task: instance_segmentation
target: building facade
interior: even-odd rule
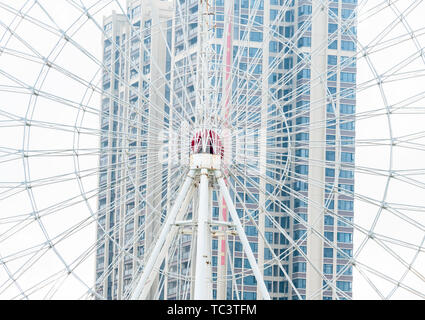
[[[163,79],[162,73],[170,68],[170,56],[166,50],[171,34],[165,36],[165,40],[155,35],[163,24],[169,23],[172,11],[168,2],[162,2],[158,11],[147,5],[143,9],[140,1],[128,2],[128,15],[113,14],[104,19],[103,47],[104,51],[103,61],[104,65],[101,128],[102,132],[101,145],[99,189],[99,224],[97,234],[98,243],[96,267],[96,291],[108,299],[125,299],[131,290],[129,286],[133,275],[139,269],[138,259],[144,255],[145,248],[150,246],[161,221],[161,215],[166,213],[166,204],[162,199],[166,197],[167,183],[163,181],[163,175],[168,169],[147,150],[158,145],[158,128],[162,128],[170,102],[163,98],[170,95],[165,81],[156,81],[153,79]],[[156,68],[151,68],[152,56],[155,56]],[[149,85],[154,81],[156,86]]]
[[[349,264],[353,248],[353,219],[355,111],[356,51],[356,0],[309,1],[305,0],[210,0],[214,23],[211,58],[218,70],[211,70],[209,76],[215,85],[215,100],[224,115],[230,110],[244,110],[236,115],[229,115],[229,122],[240,134],[232,150],[226,150],[241,166],[229,173],[228,184],[238,212],[243,219],[246,233],[259,264],[262,268],[266,285],[273,299],[343,299],[352,297],[352,268]],[[120,299],[128,297],[133,277],[140,272],[139,260],[149,248],[170,205],[165,199],[179,188],[171,180],[173,169],[172,161],[157,162],[158,134],[161,128],[182,127],[181,118],[195,118],[198,47],[198,14],[201,7],[199,0],[155,1],[132,0],[127,3],[128,15],[113,14],[104,20],[104,65],[102,108],[98,245],[96,268],[96,291],[108,299]],[[261,299],[240,241],[236,236],[218,237],[212,239],[213,299]],[[179,237],[179,244],[161,266],[165,274],[177,273],[191,275],[190,265],[192,236],[188,234]],[[191,285],[180,278],[170,276],[159,279],[154,287],[158,294],[150,298],[181,299],[190,297]],[[219,194],[212,191],[212,219],[226,219],[226,209]],[[178,157],[181,162],[186,155],[177,152],[167,158]],[[308,231],[307,224],[312,226],[316,232]],[[176,142],[184,148],[185,140]],[[187,132],[180,132],[180,137],[185,137]]]

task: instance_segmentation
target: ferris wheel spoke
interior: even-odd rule
[[[44,63],[50,67],[57,67],[56,65],[49,61],[45,58],[41,56],[41,60],[42,59]],[[84,53],[88,53],[84,49],[74,42],[71,43],[78,49]],[[69,77],[70,76],[68,72],[67,71],[59,70],[60,71]],[[96,88],[95,86],[94,88],[92,83],[91,82],[89,85],[94,91]],[[102,92],[104,91],[99,88],[97,88],[97,90],[98,92]],[[96,61],[100,66],[101,64],[101,62],[96,60]],[[78,77],[71,74],[72,78]],[[80,78],[76,79],[80,82],[81,81]],[[70,38],[67,37],[67,40],[70,41]],[[143,96],[139,93],[140,95],[141,98]],[[89,56],[91,57],[92,56],[88,55]],[[164,100],[163,100],[164,102],[166,101]],[[115,99],[114,96],[113,98]]]
[[[305,236],[302,236],[299,240],[295,241],[285,230],[281,228],[281,226],[277,224],[272,216],[271,217],[265,207],[261,207],[262,211],[270,220],[274,225],[285,237],[294,248],[305,258],[308,263],[311,263],[309,258],[305,255],[300,247],[301,243],[305,240]],[[296,220],[300,223],[304,225],[308,230],[312,230],[313,232],[317,233],[317,231],[309,225],[306,221],[299,217],[298,218],[296,212],[285,211],[290,215]],[[313,265],[314,270],[319,273],[323,279],[323,281],[328,283],[333,289],[338,290],[322,273],[322,272]],[[337,250],[341,250],[332,243],[331,243],[326,239],[319,233],[318,234],[322,239],[326,243],[331,246]],[[252,193],[248,190],[242,185],[241,185],[249,195],[253,198]],[[342,296],[348,297],[345,293],[341,291]],[[236,179],[235,175],[233,179]]]
[[[261,230],[258,225],[252,217],[253,216],[249,215],[249,218],[251,222],[257,229],[259,234],[269,250],[272,254],[274,260],[270,262],[276,261],[278,264],[279,268],[282,272],[290,285],[295,292],[297,296],[301,301],[303,299],[302,298],[298,290],[297,290],[288,274],[284,268],[281,262],[281,258],[278,257],[274,252],[273,248],[271,247],[271,243],[268,242],[264,234]],[[245,205],[243,199],[241,199],[233,186],[230,183],[230,187],[233,191],[236,196],[238,203],[242,204],[243,208],[247,213],[248,210]],[[233,175],[234,178],[237,183],[247,192],[249,192],[245,187],[244,185],[240,184],[240,181]],[[270,218],[270,216],[268,216],[266,212],[261,209],[261,212],[265,213],[268,218]],[[265,263],[267,264],[271,261],[269,261]],[[294,242],[293,238],[291,242]],[[283,261],[283,256],[282,259]]]

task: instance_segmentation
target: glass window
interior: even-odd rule
[[[293,272],[306,272],[306,263],[304,262],[297,262],[293,264]]]
[[[338,60],[336,55],[328,55],[328,64],[331,65],[337,65],[337,60]]]
[[[338,242],[347,243],[352,243],[352,233],[337,232],[337,240]]]
[[[333,256],[333,248],[324,248],[324,257],[327,258],[332,258]]]
[[[338,289],[340,289],[342,291],[347,292],[351,291],[352,287],[352,283],[348,281],[337,281],[336,284]]]
[[[325,231],[324,234],[325,238],[330,241],[333,242],[334,238],[334,233],[332,232]]]
[[[305,289],[306,287],[306,279],[295,279],[294,278],[293,283],[295,287],[295,288],[300,289]]]
[[[324,220],[324,224],[326,225],[333,226],[334,224],[334,219],[333,217],[329,215],[325,215]]]
[[[356,51],[356,44],[352,41],[348,41],[342,40],[341,43],[341,48],[342,50],[351,51]]]
[[[333,265],[331,264],[324,264],[323,266],[323,270],[324,274],[332,274],[333,272]]]

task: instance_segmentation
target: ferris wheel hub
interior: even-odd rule
[[[195,154],[191,154],[190,159],[190,168],[193,169],[200,169],[217,170],[221,168],[221,156],[216,154],[202,153],[197,153]]]
[[[196,131],[191,140],[190,149],[190,169],[201,169],[216,170],[221,168],[221,163],[224,156],[224,149],[221,140],[219,136],[214,130],[210,129],[201,129]]]

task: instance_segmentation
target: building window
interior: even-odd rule
[[[347,243],[352,243],[352,233],[337,232],[337,238],[338,242]]]
[[[352,249],[341,249],[337,251],[337,258],[342,258],[347,259],[352,257]]]
[[[331,42],[328,47],[330,49],[337,49],[338,43],[338,42],[339,41],[335,40]]]
[[[300,289],[305,289],[306,287],[306,279],[295,279],[294,281],[293,279],[293,283],[295,287],[295,288]]]
[[[310,5],[301,5],[300,7],[299,5],[298,11],[298,15],[300,16],[307,15],[311,15],[312,11],[312,6]]]
[[[261,32],[256,32],[252,31],[251,33],[250,31],[250,41],[260,42],[263,41],[263,33]]]
[[[334,238],[334,234],[333,232],[329,232],[325,231],[324,234],[325,238],[331,242],[333,242]]]
[[[333,258],[333,248],[324,248],[324,257],[327,258]]]
[[[352,41],[346,41],[342,40],[341,43],[341,48],[342,50],[351,51],[356,51],[356,44]]]
[[[324,264],[323,266],[323,270],[324,274],[332,274],[333,272],[333,265],[331,264]]]
[[[293,272],[306,272],[306,263],[304,262],[298,262],[293,264]]]
[[[352,283],[348,281],[337,281],[336,284],[337,288],[341,290],[342,291],[346,292],[350,292],[352,289]]]
[[[339,273],[343,270],[346,270],[341,274],[346,275],[352,275],[352,266],[342,265],[337,265],[337,273]]]
[[[328,64],[331,65],[336,65],[337,63],[337,56],[335,55],[328,55]]]
[[[334,224],[334,219],[333,217],[329,215],[325,215],[324,220],[324,224],[329,226],[333,226]]]

